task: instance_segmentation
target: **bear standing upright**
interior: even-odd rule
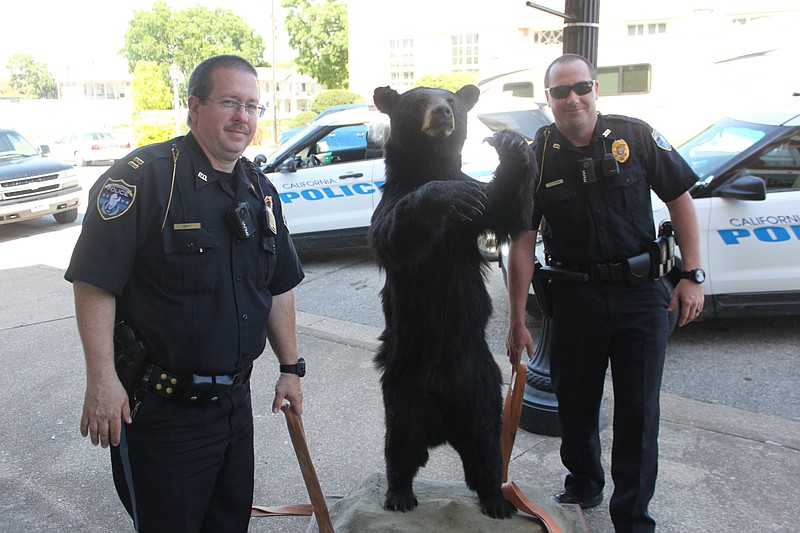
[[[419,87],[400,94],[389,87],[375,88],[374,101],[378,109],[390,116],[390,133],[385,145],[386,179],[381,200],[372,217],[368,241],[387,279],[381,293],[386,324],[374,362],[380,371],[385,410],[385,453],[388,488],[384,508],[403,511],[414,509],[418,503],[413,492],[413,478],[428,459],[428,449],[448,442],[461,456],[467,486],[477,492],[483,513],[495,518],[509,518],[516,509],[501,495],[502,465],[500,438],[502,419],[502,374],[485,340],[485,329],[493,307],[483,278],[487,265],[478,246],[478,236],[485,230],[492,230],[500,241],[515,237],[530,226],[533,197],[534,156],[523,137],[510,131],[496,132],[490,142],[498,152],[500,163],[490,184],[472,179],[461,171],[461,153],[467,134],[467,113],[479,99],[479,89],[469,84],[454,93],[447,90]]]

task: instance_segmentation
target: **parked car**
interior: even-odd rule
[[[676,149],[700,177],[700,181],[690,190],[699,217],[701,236],[701,259],[708,278],[704,284],[705,300],[702,317],[768,316],[800,314],[800,97],[794,97],[786,101],[755,109],[737,110],[728,117],[714,123]],[[652,194],[654,218],[657,227],[670,216],[665,204]],[[502,248],[499,263],[505,275],[508,267],[507,248]],[[529,298],[529,313],[540,314],[533,298]],[[538,244],[536,255],[541,261],[544,249]]]
[[[380,187],[384,181],[383,144],[389,133],[389,117],[384,114],[361,107],[331,113],[314,121],[268,156],[256,156],[256,160],[279,190],[288,226],[298,248],[325,248],[365,244],[373,211],[381,197]],[[474,119],[468,127],[476,141],[467,143],[463,152],[464,171],[476,179],[489,180],[498,164],[497,154],[493,147],[479,141],[493,132]],[[487,254],[497,257],[490,234],[482,240]]]
[[[105,161],[112,162],[124,157],[129,153],[131,148],[130,143],[116,138],[112,133],[104,131],[95,131],[91,132],[78,132],[65,135],[53,144],[52,148],[53,156],[62,160],[74,162],[78,166],[83,166],[96,162]]]
[[[324,110],[315,116],[310,123],[314,122],[329,114],[343,110],[359,108],[368,108],[367,104],[345,104],[332,106]],[[283,131],[280,136],[279,143],[283,144],[305,128],[307,126],[298,126]]]
[[[37,149],[15,130],[0,128],[0,225],[44,216],[52,214],[57,222],[62,224],[71,223],[77,219],[81,188],[78,183],[77,173],[71,165],[45,156],[50,152],[48,145],[42,145]]]

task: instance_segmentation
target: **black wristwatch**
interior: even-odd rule
[[[306,364],[304,358],[299,358],[297,364],[287,365],[280,365],[279,368],[281,373],[287,373],[296,374],[300,377],[305,376],[306,370]]]
[[[699,268],[689,271],[685,271],[681,272],[681,279],[687,279],[695,283],[700,284],[704,282],[706,278],[705,270]]]

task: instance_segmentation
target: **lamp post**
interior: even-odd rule
[[[560,436],[560,427],[558,421],[558,404],[555,394],[550,372],[551,342],[553,325],[549,317],[543,315],[539,341],[533,358],[528,361],[526,372],[526,384],[519,424],[521,428],[532,433],[550,436]],[[544,11],[564,19],[563,38],[563,53],[575,53],[583,56],[596,68],[597,58],[599,23],[599,0],[565,0],[565,14],[529,1],[526,6]]]
[[[183,76],[179,67],[173,63],[169,68],[169,74],[173,84],[173,104],[175,115],[175,136],[179,136],[182,130],[181,121],[180,99],[179,94],[179,84],[182,80]]]

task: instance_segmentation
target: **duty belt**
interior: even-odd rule
[[[143,385],[145,390],[166,398],[176,399],[193,404],[203,404],[217,401],[248,381],[252,372],[252,364],[234,374],[203,375],[199,374],[193,374],[186,376],[180,376],[154,364],[147,364],[143,377]]]
[[[550,266],[587,274],[589,282],[614,282],[626,280],[626,264],[623,262],[607,263],[576,263],[551,258],[546,262]]]

